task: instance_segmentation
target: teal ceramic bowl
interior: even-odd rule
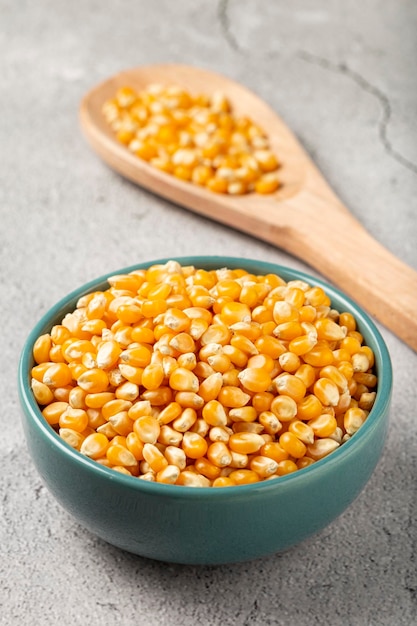
[[[208,269],[242,267],[255,274],[277,273],[286,280],[299,279],[325,287],[335,309],[353,312],[366,343],[373,349],[379,382],[376,400],[368,419],[355,435],[329,456],[302,470],[275,480],[228,488],[195,488],[152,483],[115,472],[80,454],[65,443],[43,419],[30,388],[30,370],[33,365],[32,350],[35,339],[61,320],[66,313],[73,310],[79,297],[91,291],[108,288],[105,276],[83,286],[62,299],[37,323],[25,343],[20,360],[18,383],[27,445],[36,468],[45,484],[56,499],[80,524],[109,543],[138,555],[168,562],[187,564],[217,564],[243,561],[286,550],[322,529],[340,515],[360,493],[370,477],[382,453],[387,432],[392,383],[392,369],[386,345],[372,320],[349,298],[336,289],[304,273],[274,264],[239,258],[198,256],[177,258],[180,263]],[[160,259],[113,272],[122,273],[168,260]]]

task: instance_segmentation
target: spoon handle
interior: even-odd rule
[[[296,210],[299,203],[303,205],[303,215],[300,233],[287,237],[286,249],[295,255],[300,257],[327,277],[355,300],[365,309],[412,348],[417,352],[417,272],[396,257],[369,234],[366,230],[340,202],[335,196],[317,196],[306,190],[287,201],[287,211]]]

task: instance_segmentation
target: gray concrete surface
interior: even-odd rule
[[[417,356],[386,329],[381,329],[392,355],[395,377],[390,433],[384,455],[365,490],[347,512],[321,533],[283,554],[243,564],[220,567],[184,567],[153,562],[121,552],[84,531],[49,495],[32,466],[23,438],[15,381],[20,348],[36,320],[64,294],[100,274],[155,257],[204,253],[248,256],[310,270],[300,261],[271,246],[200,217],[145,192],[114,174],[89,150],[78,129],[77,108],[83,93],[97,82],[128,66],[167,61],[189,63],[220,71],[246,84],[266,99],[290,125],[341,198],[368,230],[397,256],[417,269],[417,75],[417,11],[415,3],[366,0],[360,3],[234,0],[214,2],[157,0],[153,2],[40,0],[36,2],[0,0],[0,236],[1,336],[0,367],[1,412],[0,624],[6,626],[44,625],[243,626],[286,625],[308,626],[410,626],[417,623],[416,523],[417,513]]]

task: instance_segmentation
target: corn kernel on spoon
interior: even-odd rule
[[[337,197],[293,134],[270,106],[245,87],[217,73],[185,65],[164,64],[139,67],[121,72],[98,85],[86,94],[81,103],[80,118],[82,129],[91,146],[108,165],[124,177],[157,194],[193,211],[269,242],[297,257],[316,269],[353,298],[378,320],[415,350],[417,350],[417,272],[402,262],[373,238]],[[279,176],[282,185],[276,192],[266,195],[252,193],[238,196],[215,193],[205,187],[181,180],[160,170],[139,158],[118,141],[102,113],[103,104],[114,95],[119,87],[128,86],[140,91],[155,83],[180,86],[191,93],[211,94],[220,90],[229,99],[236,114],[247,116],[266,131],[271,148],[281,161]]]

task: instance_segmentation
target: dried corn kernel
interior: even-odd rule
[[[374,370],[375,355],[364,342],[351,313],[334,311],[324,290],[301,281],[284,282],[278,275],[256,276],[239,269],[202,270],[170,261],[144,270],[112,276],[106,291],[87,294],[79,299],[76,309],[34,343],[34,366],[31,371],[33,393],[46,421],[72,448],[119,472],[160,483],[202,487],[242,485],[279,477],[302,469],[330,454],[356,433],[368,416],[376,399],[378,379]],[[235,156],[219,153],[223,176],[230,174]],[[192,149],[182,136],[182,150]]]
[[[281,186],[277,173],[280,166],[278,159],[270,149],[268,136],[248,118],[241,118],[233,113],[231,103],[223,94],[214,93],[209,97],[203,94],[194,95],[172,86],[161,87],[156,94],[150,84],[146,89],[137,93],[129,86],[118,89],[115,96],[104,103],[102,111],[105,119],[114,132],[116,139],[127,147],[133,154],[161,170],[182,180],[206,187],[213,192],[240,195],[254,191],[260,194],[273,194]],[[134,282],[123,281],[118,275],[112,278],[112,285],[119,289],[128,289],[135,292],[138,288]],[[122,316],[128,319],[133,310],[121,311]],[[181,91],[181,98],[176,94]]]

